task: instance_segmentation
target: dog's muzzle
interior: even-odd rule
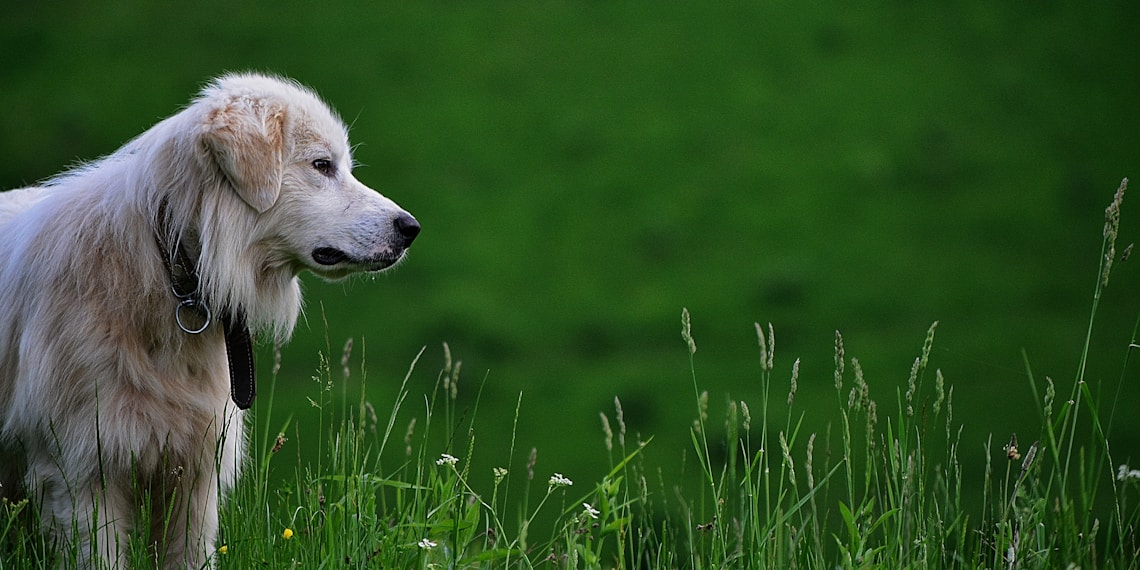
[[[401,213],[393,220],[393,226],[395,230],[385,245],[385,251],[378,256],[370,258],[358,258],[340,249],[333,247],[317,247],[311,253],[312,260],[320,265],[329,267],[346,263],[364,266],[368,271],[376,271],[384,269],[397,262],[419,234],[421,227],[417,220],[409,214]]]

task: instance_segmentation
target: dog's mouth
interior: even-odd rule
[[[331,271],[347,269],[351,271],[364,271],[371,272],[380,271],[388,268],[400,261],[406,250],[402,249],[395,252],[366,259],[356,258],[344,251],[333,247],[319,247],[312,250],[311,257],[315,263]]]
[[[325,266],[333,266],[347,261],[350,259],[347,253],[335,248],[327,247],[321,247],[313,250],[312,255],[313,260],[320,265]]]

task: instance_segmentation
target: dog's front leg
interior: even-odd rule
[[[177,465],[154,483],[151,490],[152,500],[150,508],[150,537],[157,549],[156,556],[162,567],[170,569],[196,569],[212,566],[213,543],[218,530],[218,499],[217,478],[212,469],[188,468]]]
[[[129,533],[132,527],[134,508],[132,497],[128,490],[112,487],[109,482],[107,487],[99,487],[91,493],[94,508],[90,510],[94,515],[91,525],[97,546],[94,552],[102,563],[106,564],[108,568],[125,568],[128,549]],[[80,529],[85,528],[81,524]]]
[[[44,527],[49,529],[56,543],[60,547],[61,567],[86,569],[125,568],[128,550],[128,540],[133,512],[129,489],[122,489],[108,481],[108,486],[103,486],[96,481],[87,482],[65,481],[58,477],[43,477],[42,471],[34,481],[29,481],[29,488],[39,489],[42,499],[41,516]]]

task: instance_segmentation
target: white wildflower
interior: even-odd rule
[[[1133,480],[1140,480],[1140,469],[1131,469],[1127,464],[1123,464],[1118,467],[1117,479],[1118,481]]]
[[[440,466],[446,465],[450,466],[454,466],[458,462],[458,458],[445,453],[440,455],[442,456],[434,463]]]
[[[573,482],[559,473],[555,473],[550,479],[549,484],[551,488],[558,487],[569,486],[573,485]]]
[[[422,549],[429,550],[439,545],[435,542],[431,541],[427,538],[425,538],[420,541],[416,544]]]
[[[594,519],[599,519],[600,512],[588,503],[582,503],[586,514],[590,517]]]

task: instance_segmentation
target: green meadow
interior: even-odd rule
[[[405,264],[390,274],[329,284],[305,276],[307,315],[288,346],[259,350],[260,398],[253,415],[257,443],[249,478],[225,514],[229,522],[255,519],[252,562],[301,560],[305,568],[344,555],[361,565],[540,565],[542,548],[608,567],[784,566],[1009,565],[1006,548],[1017,540],[1016,564],[1135,565],[1129,479],[1115,479],[1120,465],[1140,466],[1137,372],[1127,366],[1140,312],[1140,268],[1120,255],[1136,237],[1135,197],[1125,197],[1110,282],[1102,284],[1105,209],[1123,177],[1140,178],[1140,8],[1126,3],[1011,5],[971,3],[630,2],[365,2],[349,4],[27,3],[5,7],[0,35],[0,188],[31,184],[76,163],[105,155],[182,106],[208,78],[229,70],[270,70],[313,86],[350,123],[358,177],[414,213],[425,228]],[[311,517],[319,482],[354,500],[360,536]],[[583,501],[600,510],[603,496],[612,505],[596,534],[579,533]],[[870,397],[849,401],[855,356]],[[961,545],[950,556],[916,548],[917,539]],[[679,334],[682,307],[698,350],[692,354]],[[845,380],[837,391],[836,338],[843,338]],[[1071,521],[1055,514],[1063,503],[1094,513]],[[639,529],[660,552],[637,552],[638,537],[621,529]],[[876,401],[879,423],[868,437],[866,403]],[[554,472],[576,482],[569,489],[546,484]],[[350,552],[333,534],[373,545]],[[1003,449],[1015,433],[1020,446],[1016,462]],[[336,434],[360,443],[344,457]],[[303,540],[337,546],[302,552]],[[268,452],[278,432],[287,440],[279,453]],[[785,406],[793,373],[798,387],[792,406]],[[739,537],[730,520],[754,520]],[[588,558],[586,535],[603,544]],[[422,538],[451,550],[416,548]],[[340,358],[352,338],[347,376]],[[923,488],[901,488],[920,472]],[[810,439],[815,470],[804,468]],[[902,499],[939,494],[920,505]],[[435,465],[444,452],[460,462]]]

